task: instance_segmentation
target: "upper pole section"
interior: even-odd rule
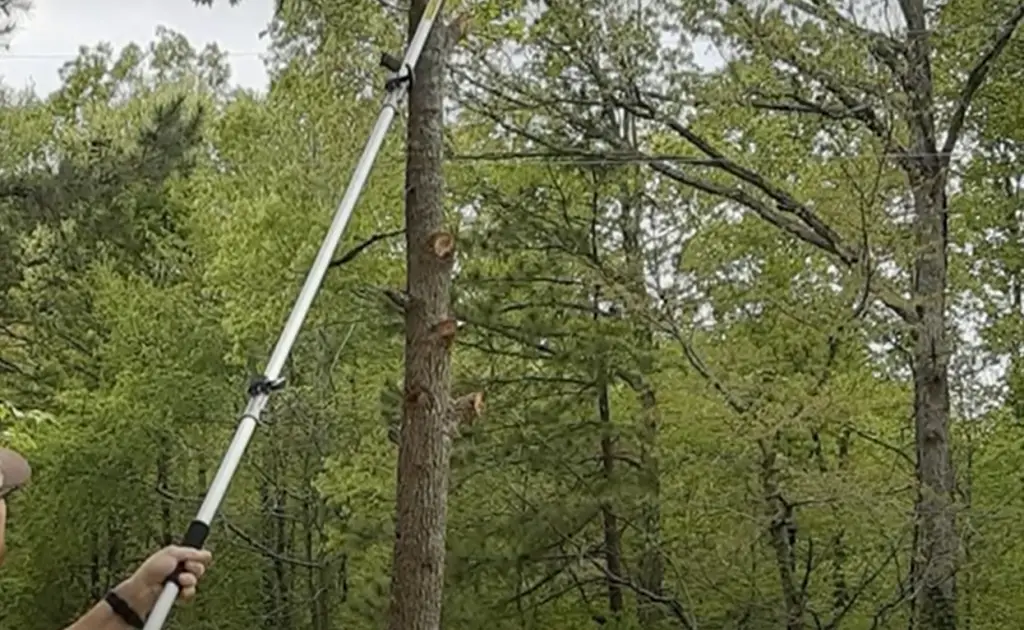
[[[324,240],[265,369],[264,375],[267,380],[273,382],[277,381],[329,266],[335,250],[346,227],[398,107],[407,94],[410,82],[415,80],[414,71],[426,41],[443,5],[443,0],[431,0],[426,9],[399,67],[395,68],[389,55],[383,55],[382,64],[396,74],[386,82],[387,91],[382,110],[337,210],[328,234]]]
[[[411,42],[409,43],[403,63],[403,69],[412,75],[431,30],[440,13],[444,0],[431,0],[424,11],[420,22]],[[405,90],[401,96],[405,97]],[[392,69],[396,72],[400,71]]]

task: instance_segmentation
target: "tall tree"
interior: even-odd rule
[[[610,3],[596,2],[551,2],[533,27],[538,74],[522,71],[512,77],[495,66],[481,71],[490,92],[508,97],[502,105],[491,99],[490,111],[498,123],[556,151],[643,161],[660,177],[707,196],[709,206],[758,216],[805,246],[799,258],[824,256],[889,310],[889,322],[907,342],[914,392],[912,401],[919,491],[915,505],[917,534],[911,576],[915,623],[928,628],[954,628],[958,542],[950,429],[949,362],[953,346],[947,331],[948,190],[954,150],[959,149],[970,104],[1024,17],[1024,3],[1004,2],[993,4],[991,38],[974,40],[970,57],[952,52],[955,39],[936,35],[935,30],[963,28],[945,17],[958,2],[932,12],[923,0],[901,0],[894,15],[864,15],[837,2],[788,0],[772,7],[740,0],[697,2]],[[838,150],[826,150],[840,160],[845,146],[876,147],[878,170],[903,179],[902,190],[868,193],[880,222],[888,222],[900,239],[852,225],[820,192],[803,198],[794,192],[795,163],[773,168],[779,142],[756,142],[751,131],[762,124],[803,136],[815,125],[818,139],[797,149],[809,160],[822,152],[818,138],[833,136]],[[661,20],[671,13],[676,24],[705,24],[682,37],[706,35],[724,50],[737,51],[721,74],[688,69],[670,52],[655,53],[656,42],[681,35]],[[646,133],[634,143],[617,134],[616,110],[636,115]],[[645,75],[634,73],[634,58],[648,57]],[[515,116],[527,108],[535,116],[528,124],[518,123]],[[881,27],[891,16],[900,24],[894,30]],[[895,222],[893,207],[905,208]]]
[[[454,263],[455,243],[453,235],[444,231],[442,158],[443,148],[443,83],[445,38],[439,22],[431,31],[416,68],[408,102],[405,220],[407,277],[405,308],[406,324],[403,422],[399,440],[396,507],[397,512],[388,628],[392,630],[435,630],[440,629],[446,549],[445,538],[451,445],[447,424],[450,406],[450,349],[457,327],[450,313],[451,271]],[[409,14],[409,40],[413,36],[430,0],[413,0]]]

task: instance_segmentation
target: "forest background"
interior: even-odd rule
[[[455,443],[449,511],[444,628],[926,628],[1012,628],[1024,625],[1023,335],[1024,38],[1018,33],[1024,4],[1010,1],[657,0],[487,1],[450,4],[467,28],[449,60],[445,166],[449,221],[460,242],[453,307],[461,324],[454,352],[454,393],[485,392],[487,411]],[[44,98],[5,88],[0,100],[0,391],[4,440],[29,455],[36,472],[32,485],[12,498],[8,559],[0,576],[0,627],[47,630],[65,625],[157,546],[174,541],[192,518],[237,420],[246,381],[262,367],[375,118],[383,79],[378,53],[403,48],[405,9],[375,0],[284,2],[269,29],[271,84],[266,94],[230,88],[226,54],[167,31],[149,48],[96,46],[63,67],[61,89]],[[289,386],[278,395],[245,460],[209,542],[218,560],[195,603],[174,613],[173,628],[303,630],[378,628],[386,614],[395,503],[395,425],[401,402],[404,133],[390,135],[288,369]],[[695,41],[713,44],[727,63],[708,70],[692,58]]]

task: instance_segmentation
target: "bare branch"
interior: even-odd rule
[[[591,558],[593,565],[601,571],[610,582],[629,589],[639,596],[666,607],[685,629],[694,630],[696,626],[679,600],[675,598],[657,594],[639,585],[627,578],[614,574],[606,568],[604,564]]]
[[[948,163],[951,154],[955,147],[963,128],[968,110],[976,93],[984,82],[994,62],[1005,49],[1017,28],[1024,19],[1024,2],[1020,2],[1001,28],[989,47],[980,57],[972,68],[964,85],[955,107],[944,144],[941,152],[944,163]]]
[[[856,263],[856,254],[843,251],[838,233],[828,226],[805,205],[798,201],[788,193],[770,183],[758,174],[729,159],[709,142],[689,128],[677,121],[658,117],[667,126],[707,156],[717,161],[720,169],[753,186],[775,201],[780,211],[795,215],[819,237],[820,246],[831,251],[848,264]]]
[[[828,623],[821,626],[825,630],[834,630],[840,627],[848,614],[862,597],[870,586],[880,577],[885,569],[896,560],[901,550],[899,545],[893,544],[890,548],[888,555],[871,571],[862,579],[857,589],[841,609],[835,612],[833,617]],[[872,627],[876,628],[881,618],[890,609],[904,601],[908,593],[905,588],[900,588],[893,600],[884,604],[877,609]]]
[[[674,331],[677,339],[680,343],[687,359],[690,364],[725,400],[730,407],[737,413],[742,415],[751,409],[752,405],[748,402],[742,400],[731,392],[710,370],[695,350],[690,339],[683,339],[678,331]]]
[[[530,358],[556,357],[561,352],[549,342],[541,343],[507,325],[496,322],[491,322],[475,318],[471,315],[460,310],[456,310],[455,315],[456,319],[463,322],[468,326],[476,327],[499,335],[509,340],[535,351],[537,355]],[[408,299],[407,295],[403,291],[387,288],[381,288],[380,293],[388,308],[392,309],[404,315]]]
[[[352,261],[365,250],[379,241],[396,237],[405,233],[405,229],[382,233],[377,233],[358,244],[338,258],[330,262],[329,268],[339,267]]]
[[[271,549],[266,545],[256,540],[237,526],[232,523],[221,514],[220,519],[223,524],[252,550],[257,552],[271,559],[283,562],[287,564],[308,568],[322,568],[323,564],[318,562],[312,562],[289,556],[283,555]]]
[[[274,551],[234,524],[221,512],[217,518],[247,547],[251,550],[272,559],[296,566],[311,568],[323,568],[323,563],[305,560],[291,556],[286,556]],[[173,493],[163,485],[154,488],[158,494],[172,501],[186,505],[191,504],[194,499]],[[280,517],[280,513],[273,516]]]
[[[908,467],[913,468],[917,465],[915,460],[902,449],[895,445],[889,443],[867,432],[857,428],[851,424],[846,424],[843,429],[849,430],[852,434],[891,452],[907,463]]]
[[[899,58],[905,51],[901,43],[893,38],[866,28],[844,16],[827,0],[788,0],[789,4],[811,15],[840,28],[850,34],[864,39],[868,44],[869,49],[873,56],[887,66],[895,73],[899,74]]]
[[[740,188],[724,186],[691,176],[676,168],[662,162],[651,162],[650,168],[680,183],[711,195],[731,200],[750,209],[767,222],[801,240],[837,257],[847,265],[857,263],[857,254],[840,249],[841,244],[829,240],[802,222],[787,217],[783,212],[772,207]]]
[[[903,147],[894,142],[889,132],[875,111],[865,102],[855,97],[832,75],[802,62],[794,52],[774,46],[770,37],[765,35],[759,40],[761,44],[770,48],[773,54],[791,64],[805,76],[817,82],[842,103],[847,112],[846,118],[853,118],[860,121],[877,137],[893,147],[893,152],[898,154],[906,152]],[[891,70],[894,76],[901,80],[904,74],[900,67],[899,61],[906,48],[892,39],[863,28],[848,20],[821,0],[790,0],[790,4],[818,18],[845,28],[848,31],[868,39],[870,52]],[[759,26],[743,5],[734,2],[734,6],[739,9],[742,17],[752,30],[757,31]],[[880,93],[865,86],[858,86],[863,90],[879,98],[885,99]]]
[[[557,568],[528,586],[517,591],[516,594],[500,602],[499,606],[506,606],[531,595],[546,585],[554,580],[567,570],[567,565],[562,565]]]

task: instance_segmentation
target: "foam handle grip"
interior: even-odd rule
[[[165,580],[163,590],[145,623],[144,630],[158,630],[162,627],[180,591],[180,585],[178,578],[185,570],[184,563],[180,563],[175,569]],[[209,532],[209,525],[198,520],[193,520],[190,524],[182,541],[183,546],[200,549],[204,544]]]
[[[188,547],[196,549],[201,549],[209,533],[209,525],[198,520],[193,520],[190,524],[182,541],[182,545]],[[180,588],[180,584],[178,578],[186,569],[183,561],[175,569],[165,580],[165,584],[172,583]]]

